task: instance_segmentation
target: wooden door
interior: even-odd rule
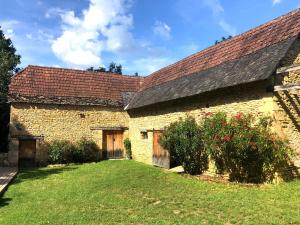
[[[36,150],[36,140],[19,140],[19,164],[22,166],[32,166],[35,164]]]
[[[123,131],[104,131],[103,134],[103,142],[104,158],[122,158],[123,156],[124,149],[123,140]]]
[[[123,138],[123,132],[121,131],[114,131],[114,157],[117,158],[122,158],[123,156],[124,149]]]
[[[154,131],[153,134],[153,165],[154,165],[165,168],[170,168],[170,157],[169,153],[166,149],[162,148],[158,141],[162,133],[161,131]]]

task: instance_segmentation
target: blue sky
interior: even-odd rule
[[[122,64],[124,73],[131,74],[137,72],[142,75],[146,75],[158,69],[214,44],[215,40],[219,40],[222,36],[235,35],[266,22],[276,17],[286,13],[300,6],[300,0],[180,0],[48,0],[13,0],[7,1],[1,0],[0,17],[0,24],[6,35],[12,39],[14,44],[22,58],[21,67],[25,67],[29,64],[59,67],[78,68],[84,69],[90,66],[106,66],[112,61]]]

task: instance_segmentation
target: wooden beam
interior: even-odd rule
[[[275,92],[280,91],[295,90],[300,90],[300,83],[298,83],[294,84],[282,85],[274,86],[274,90]]]
[[[94,126],[89,128],[91,129],[89,130],[96,130],[111,131],[121,131],[128,130],[128,127],[106,127]]]
[[[284,67],[278,68],[276,72],[278,74],[285,73],[293,71],[297,71],[300,70],[300,64],[292,64],[294,65]]]

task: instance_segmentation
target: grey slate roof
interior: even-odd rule
[[[286,54],[292,44],[293,44],[297,37],[293,37],[283,41],[282,41],[268,47],[259,50],[252,54],[240,58],[236,60],[230,61],[200,72],[163,83],[141,91],[136,93],[125,109],[128,110],[158,103],[196,95],[218,89],[267,79],[274,73],[280,61]]]

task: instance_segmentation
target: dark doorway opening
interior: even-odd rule
[[[22,167],[31,167],[35,166],[36,152],[36,140],[34,139],[29,139],[27,140],[19,140],[19,166]]]

